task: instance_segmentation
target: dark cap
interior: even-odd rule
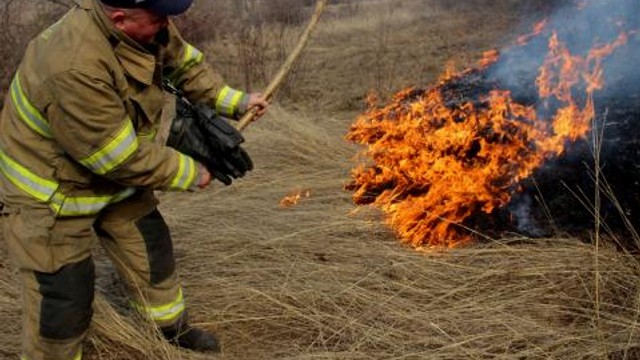
[[[159,15],[168,16],[178,15],[184,13],[192,4],[193,0],[100,0],[103,4],[118,8],[138,8],[150,10]]]

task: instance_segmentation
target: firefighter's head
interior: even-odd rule
[[[116,28],[121,31],[134,40],[144,45],[153,42],[159,32],[167,26],[168,16],[178,15],[186,11],[194,0],[100,0],[104,7],[106,12]]]

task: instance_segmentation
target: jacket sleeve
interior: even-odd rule
[[[170,20],[168,28],[169,39],[164,56],[164,73],[174,86],[181,89],[193,103],[205,103],[215,108],[218,113],[229,118],[238,119],[246,112],[249,98],[249,94],[226,85],[222,78],[205,60],[202,52],[184,40],[175,25]]]
[[[73,70],[58,75],[48,81],[49,92],[53,97],[47,111],[47,116],[50,122],[52,135],[67,154],[92,172],[126,186],[140,186],[166,190],[192,190],[198,183],[200,172],[198,164],[191,158],[168,147],[137,137],[134,125],[126,112],[124,104],[111,84],[108,76],[101,77],[99,72]]]

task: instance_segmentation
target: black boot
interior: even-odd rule
[[[173,326],[161,329],[163,336],[172,344],[184,348],[200,352],[220,352],[219,342],[215,336],[201,329],[189,326],[184,318]]]

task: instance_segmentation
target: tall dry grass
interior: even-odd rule
[[[362,0],[337,2],[329,7],[312,39],[307,51],[279,94],[279,99],[290,107],[309,109],[316,111],[352,111],[362,109],[367,92],[375,89],[383,98],[409,86],[426,87],[442,73],[445,63],[451,61],[461,69],[474,63],[485,50],[502,47],[513,40],[515,34],[529,31],[532,24],[545,15],[543,3],[551,4],[563,1],[515,0],[496,1],[446,2],[435,0]],[[235,23],[240,29],[230,26],[221,28],[204,21],[185,29],[186,36],[192,31],[210,36],[199,37],[201,46],[213,64],[237,87],[260,89],[281,64],[285,54],[292,49],[304,25],[255,20]],[[230,9],[224,2],[201,4],[201,10],[196,13],[203,17],[210,11],[214,16]],[[302,8],[308,13],[311,8]]]
[[[340,139],[350,119],[320,115],[312,116],[288,112],[276,106],[267,118],[247,130],[248,148],[258,168],[245,179],[228,188],[218,187],[192,194],[162,194],[162,210],[173,231],[178,261],[189,309],[196,324],[217,333],[223,344],[222,359],[636,359],[640,342],[638,330],[640,267],[636,256],[614,249],[603,239],[598,247],[573,239],[534,240],[519,238],[488,241],[461,249],[423,254],[402,246],[381,223],[378,214],[369,208],[355,212],[347,193],[341,191],[351,165],[352,148]],[[97,301],[97,315],[87,345],[88,359],[201,359],[205,356],[178,351],[160,342],[152,327],[134,316],[121,296],[122,292],[102,254],[98,252],[99,292],[106,301]],[[19,348],[18,320],[19,316],[18,292],[9,268],[0,269],[1,318],[8,326],[0,330],[1,352],[6,358],[17,355]],[[310,190],[310,196],[291,208],[280,208],[279,200],[293,189]]]
[[[0,110],[4,102],[4,95],[29,40],[39,32],[54,22],[70,5],[70,0],[1,0],[0,5]]]

